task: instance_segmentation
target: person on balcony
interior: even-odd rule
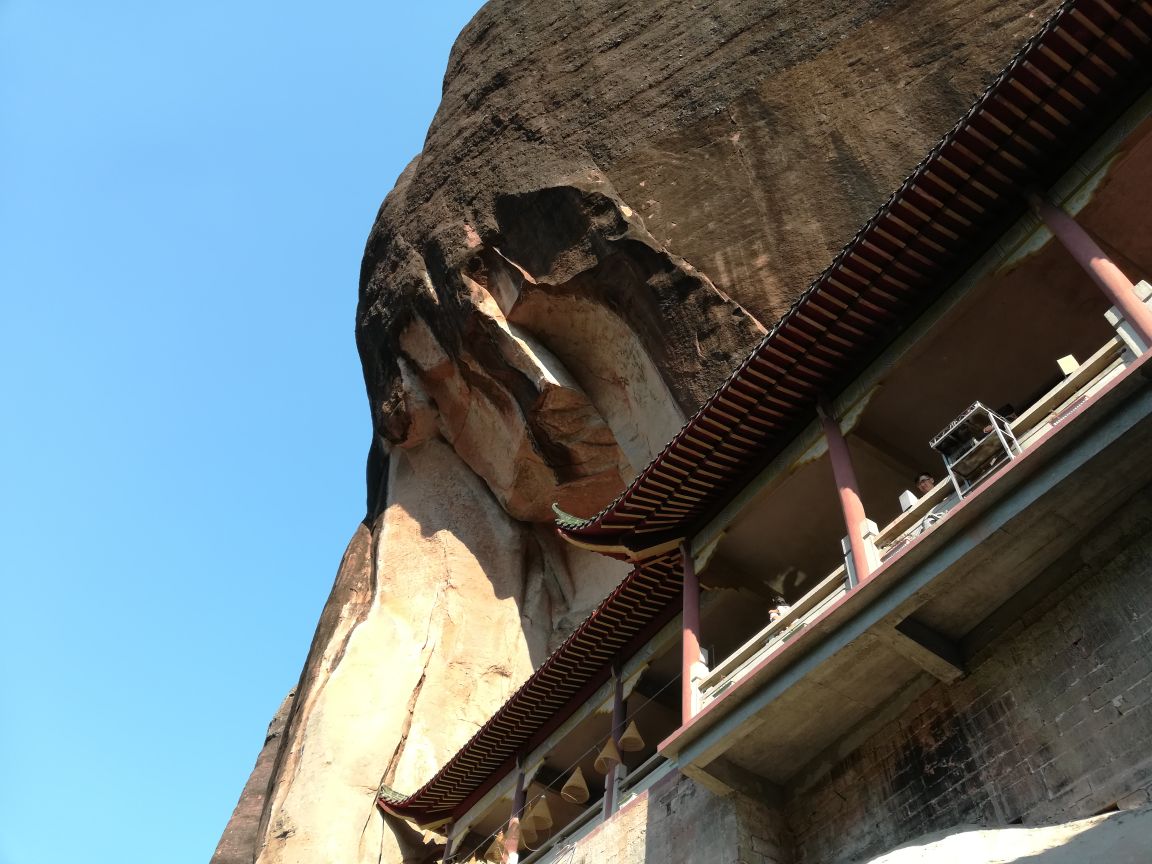
[[[769,621],[772,622],[778,620],[789,612],[791,608],[790,604],[781,597],[778,597],[774,606],[769,611]]]

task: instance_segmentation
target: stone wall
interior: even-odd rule
[[[919,835],[964,824],[997,825],[1066,822],[1115,808],[1127,809],[1147,803],[1152,768],[1152,489],[1135,497],[1075,553],[1075,561],[1063,563],[1072,573],[1050,596],[972,660],[968,677],[953,685],[938,684],[925,691],[904,712],[823,776],[808,779],[789,796],[788,817],[794,837],[797,864],[831,864],[876,854]]]
[[[613,817],[567,849],[562,847],[550,857],[557,864],[722,864],[790,864],[787,833],[781,812],[776,808],[756,802],[737,794],[718,796],[683,775],[672,773],[627,803]]]

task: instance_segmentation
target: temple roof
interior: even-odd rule
[[[678,597],[681,585],[681,564],[678,552],[653,560],[633,569],[617,587],[461,749],[424,787],[405,797],[388,788],[380,790],[380,803],[389,811],[428,825],[453,814],[477,800],[491,785],[513,767],[516,755],[536,746],[608,679],[613,657],[629,656],[679,611]]]

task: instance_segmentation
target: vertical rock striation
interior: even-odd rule
[[[584,516],[606,504],[659,449],[943,133],[1054,6],[1053,0],[801,0],[536,3],[491,0],[462,32],[450,55],[442,102],[425,144],[385,200],[369,236],[362,265],[357,331],[374,432],[368,463],[368,514],[348,545],[294,696],[287,701],[213,860],[216,864],[431,861],[437,851],[410,828],[381,819],[373,804],[380,784],[410,792],[427,780],[623,576],[623,565],[564,548],[550,529],[550,503]]]

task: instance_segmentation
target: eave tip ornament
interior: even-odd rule
[[[572,515],[561,509],[557,503],[552,503],[551,507],[556,517],[556,523],[559,528],[563,530],[572,530],[582,528],[587,522],[587,520]]]

